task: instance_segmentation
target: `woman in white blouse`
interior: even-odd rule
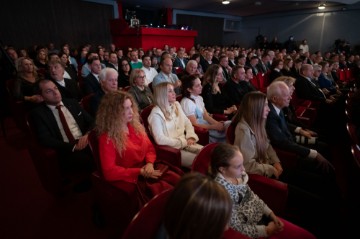
[[[191,122],[193,126],[204,128],[209,130],[209,143],[216,142],[226,142],[226,130],[228,126],[231,122],[230,120],[224,122],[220,122],[213,119],[207,111],[206,111],[203,99],[201,95],[202,91],[202,86],[201,81],[198,75],[190,75],[183,78],[182,81],[183,85],[182,86],[183,91],[182,92],[183,97],[181,101],[181,105],[184,112]]]
[[[154,102],[156,106],[152,110],[148,119],[149,125],[149,129],[155,141],[159,145],[165,145],[179,149],[181,149],[181,156],[182,166],[187,167],[191,167],[193,161],[198,152],[200,151],[203,146],[196,143],[198,138],[190,121],[184,113],[180,105],[176,100],[176,95],[173,84],[168,82],[164,82],[154,86]]]

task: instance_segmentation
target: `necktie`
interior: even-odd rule
[[[68,124],[65,118],[63,111],[61,109],[61,105],[57,105],[59,106],[56,106],[56,108],[58,111],[60,120],[66,135],[69,141],[69,143],[71,143],[75,142],[75,139],[71,132]]]
[[[280,111],[279,115],[281,122],[281,126],[284,132],[287,136],[287,137],[291,137],[291,133],[289,132],[285,118],[283,111]]]

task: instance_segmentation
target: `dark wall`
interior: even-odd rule
[[[111,41],[109,22],[113,17],[113,7],[109,5],[105,5],[77,0],[50,0],[44,1],[36,0],[32,1],[26,0],[9,1],[7,0],[2,2],[2,6],[0,9],[0,41],[5,45],[13,45],[18,48],[23,47],[27,47],[36,44],[47,44],[53,41],[57,47],[64,42],[68,42],[72,46],[77,46],[89,42],[93,44],[100,44],[109,45]]]
[[[315,51],[319,50],[324,51],[331,50],[336,39],[345,39],[353,46],[360,44],[360,31],[357,30],[357,26],[360,21],[360,10],[355,10],[328,12],[323,14],[315,13],[287,13],[275,15],[248,17],[243,18],[242,23],[243,28],[237,33],[225,34],[224,37],[224,44],[230,44],[236,39],[242,46],[252,46],[255,42],[255,37],[259,34],[266,36],[270,42],[273,37],[277,36],[280,42],[285,42],[292,34],[295,38],[295,40],[299,42],[303,39],[307,39],[311,51]]]
[[[223,45],[223,26],[224,22],[223,18],[211,17],[199,16],[191,15],[177,14],[177,20],[176,18],[177,25],[187,25],[192,27],[192,30],[198,30],[198,35],[195,41],[196,44],[207,45]]]

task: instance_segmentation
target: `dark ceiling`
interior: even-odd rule
[[[352,7],[352,5],[358,3],[360,1],[356,0],[330,1],[318,1],[296,0],[230,0],[230,4],[224,5],[220,2],[223,0],[122,0],[123,5],[134,7],[134,11],[136,8],[145,10],[169,8],[180,10],[203,12],[239,16],[248,16],[284,12],[288,12],[306,10],[317,10],[317,6],[321,3],[325,3],[327,8],[324,10],[345,10]]]

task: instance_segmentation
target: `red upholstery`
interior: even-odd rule
[[[81,101],[80,100],[80,104],[85,111],[89,113],[92,113],[90,107],[90,102],[91,98],[96,94],[94,93],[90,93],[92,94],[89,94],[83,97]]]
[[[282,182],[259,175],[249,174],[249,185],[254,192],[267,203],[267,204],[275,213],[280,215],[284,212],[286,204],[288,192],[287,184]],[[192,171],[196,171],[205,174],[208,172],[208,168],[210,163],[211,153],[214,148],[219,144],[217,143],[210,143],[204,147],[196,157],[192,165]]]
[[[141,117],[142,122],[147,132],[150,139],[153,143],[156,150],[156,153],[158,158],[168,162],[173,165],[179,168],[181,168],[181,154],[180,150],[175,148],[164,145],[158,145],[154,140],[149,130],[148,117],[149,116],[154,105],[149,105],[142,110],[140,115]]]
[[[135,216],[127,228],[125,232],[122,237],[122,239],[151,239],[156,238],[157,233],[162,223],[166,202],[171,194],[172,190],[168,190],[161,193],[156,196],[145,205]],[[241,234],[237,232],[232,229],[228,229],[224,234],[223,239],[249,239],[248,237]]]
[[[135,184],[119,181],[116,182],[116,187],[103,178],[101,167],[98,146],[98,139],[95,131],[93,129],[89,134],[88,138],[90,147],[96,164],[97,170],[92,175],[92,180],[94,187],[94,216],[99,216],[102,224],[116,228],[119,234],[122,234],[126,227],[130,222],[133,216],[137,213],[141,206],[137,196]]]

